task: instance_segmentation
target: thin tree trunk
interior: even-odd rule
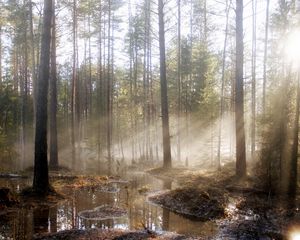
[[[31,67],[32,77],[33,95],[33,101],[34,115],[35,117],[36,101],[36,83],[37,79],[36,66],[36,60],[34,44],[35,41],[34,40],[33,21],[33,13],[32,6],[33,4],[31,0],[29,0],[29,22],[30,40],[31,44],[30,48],[31,52],[30,51],[31,57]]]
[[[252,68],[251,97],[251,157],[253,160],[255,156],[255,152],[256,132],[256,104],[256,18],[257,6],[257,2],[256,0],[252,0],[252,16],[253,14],[252,21],[252,26],[253,30],[252,35]]]
[[[72,84],[71,105],[71,151],[72,163],[72,167],[75,167],[77,161],[75,143],[78,139],[77,138],[77,132],[79,131],[77,121],[77,113],[78,105],[77,98],[78,86],[77,65],[77,47],[76,49],[77,43],[77,0],[73,0],[73,53],[72,74]]]
[[[218,141],[217,160],[217,169],[220,170],[221,170],[221,147],[222,131],[223,121],[224,107],[224,103],[225,99],[224,98],[225,78],[226,55],[227,42],[228,36],[228,29],[229,23],[228,25],[229,17],[229,5],[228,0],[226,0],[226,18],[225,35],[223,48],[222,61],[222,68],[221,91],[221,98],[220,115],[218,137]]]
[[[167,86],[166,67],[165,44],[165,39],[164,16],[164,4],[163,0],[158,0],[158,4],[159,30],[159,38],[160,60],[160,76],[161,98],[161,103],[162,121],[163,143],[163,164],[164,168],[171,168],[172,165],[171,158],[170,135],[169,132],[169,120],[168,103]]]
[[[28,92],[28,65],[27,67],[28,61],[28,53],[27,49],[28,45],[27,36],[27,19],[26,15],[24,15],[25,27],[23,34],[24,43],[22,53],[24,54],[22,58],[21,67],[21,71],[22,75],[20,77],[21,97],[22,97],[21,104],[21,134],[22,154],[21,167],[23,167],[23,163],[26,162],[27,154],[26,148],[27,136],[27,127],[26,129],[27,119],[28,113],[27,112],[28,102],[27,104]],[[24,2],[24,6],[26,4],[25,0]]]
[[[102,64],[102,1],[100,1],[99,18],[99,27],[98,25],[99,33],[99,61],[98,72],[99,70],[98,77],[99,75],[97,90],[97,100],[96,104],[97,114],[99,119],[98,124],[99,128],[98,129],[98,152],[99,168],[100,171],[100,157],[102,149],[102,143],[101,139],[102,133],[103,119],[102,121],[103,113],[103,104],[102,97],[103,83]]]
[[[36,65],[38,68],[40,64],[40,60],[41,48],[40,49],[41,38],[40,34],[38,34],[37,49],[36,47],[37,51],[36,56],[37,63],[36,61]],[[43,13],[39,12],[39,17],[38,26],[37,33],[40,33],[42,32],[42,14]],[[36,77],[38,77],[38,69],[37,72]]]
[[[236,67],[235,100],[235,110],[236,132],[236,175],[241,177],[246,175],[246,161],[245,140],[244,117],[244,96],[243,65],[244,58],[243,53],[243,0],[236,0]]]
[[[55,4],[55,0],[51,0],[53,1],[52,24],[51,47],[51,61],[50,86],[49,84],[50,90],[50,159],[49,164],[50,168],[55,169],[59,168],[58,167],[58,159],[57,136],[57,116],[56,118],[57,112],[57,81],[56,58],[56,27]]]
[[[87,70],[87,65],[88,67],[87,61],[88,41],[88,37],[84,37],[84,47],[83,66],[83,71],[82,76],[83,82],[83,86],[82,96],[80,96],[84,99],[83,104],[83,117],[87,122],[87,118],[89,109],[88,103],[89,103],[88,97],[89,93],[89,82]],[[84,12],[83,17],[83,30],[85,36],[87,33],[86,19],[86,15]]]
[[[181,125],[181,0],[177,0],[178,8],[178,36],[177,43],[178,41],[177,52],[177,92],[178,96],[177,97],[177,105],[178,103],[177,110],[177,158],[178,162],[181,162],[181,129],[180,131]]]
[[[111,88],[112,81],[111,76],[111,0],[108,0],[108,36],[107,34],[108,39],[108,43],[107,47],[108,51],[107,56],[107,103],[106,101],[107,107],[107,144],[108,164],[108,174],[111,174],[112,168],[112,161],[111,150],[112,140],[111,142],[112,136],[112,124],[111,101],[112,101],[111,97],[112,93]]]
[[[150,85],[151,77],[151,55],[150,57],[151,51],[151,39],[150,33],[151,23],[151,3],[150,1],[146,1],[147,4],[146,9],[146,33],[145,31],[146,37],[146,94],[147,98],[146,113],[146,127],[147,125],[146,132],[146,138],[147,158],[152,162],[153,158],[152,157],[151,136],[151,126],[152,128],[151,121],[151,105],[152,101],[151,96],[151,83]]]
[[[133,91],[133,32],[132,27],[133,29],[132,22],[132,16],[131,5],[131,1],[129,1],[128,4],[128,8],[129,28],[129,85],[130,105],[130,119],[131,129],[133,132],[134,128],[134,116],[133,108],[134,110]],[[133,133],[131,136],[131,164],[133,164],[135,160],[134,151],[134,139],[135,137]]]
[[[92,95],[93,91],[92,80],[92,65],[91,40],[91,16],[89,13],[88,18],[88,44],[89,52],[88,50],[89,64],[89,71],[88,82],[89,86],[88,93],[89,97],[88,98],[88,102],[89,114],[91,117],[92,113],[92,103],[93,103],[92,99],[93,99]],[[89,12],[91,11],[90,2],[89,0]]]
[[[143,151],[142,155],[144,159],[144,160],[148,161],[148,150],[147,139],[148,129],[149,125],[147,125],[147,115],[148,99],[147,90],[148,92],[147,85],[147,46],[147,15],[148,11],[147,9],[146,2],[145,1],[144,10],[145,17],[144,28],[144,35],[143,58],[143,93],[144,97],[143,106],[143,130],[144,128],[143,135]]]
[[[207,20],[207,0],[204,0],[203,11],[203,26],[204,24],[203,31],[203,36],[205,44],[207,44],[207,35],[208,31]]]
[[[263,98],[262,102],[263,108],[263,114],[265,114],[266,110],[266,91],[267,73],[267,64],[268,46],[268,39],[269,21],[269,6],[270,0],[266,0],[267,2],[266,9],[266,13],[265,30],[264,48],[264,53],[263,70]]]
[[[296,194],[297,188],[297,181],[298,155],[299,135],[299,117],[300,97],[300,67],[298,67],[298,73],[297,88],[296,107],[296,111],[294,124],[293,135],[293,141],[291,155],[291,160],[290,169],[289,180],[288,193],[293,196]]]
[[[0,89],[2,86],[2,27],[0,22]]]
[[[47,159],[47,111],[44,110],[47,106],[48,87],[49,79],[49,72],[50,52],[51,32],[52,0],[44,0],[44,6],[43,29],[41,43],[41,51],[39,71],[37,86],[37,98],[36,121],[35,144],[34,167],[33,190],[40,194],[46,194],[49,190],[48,164]]]

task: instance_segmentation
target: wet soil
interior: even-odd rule
[[[43,197],[39,197],[28,194],[20,195],[23,189],[31,184],[31,179],[1,179],[0,185],[12,189],[19,202],[6,208],[0,217],[0,239],[30,239],[34,236],[44,239],[146,239],[202,239],[199,237],[195,238],[183,236],[161,231],[176,231],[181,234],[196,235],[200,233],[204,235],[210,235],[214,233],[214,224],[201,226],[177,216],[166,210],[145,202],[147,194],[160,190],[171,187],[167,184],[142,172],[129,173],[127,180],[103,176],[79,176],[65,173],[51,172],[50,181],[57,194],[52,194]],[[90,228],[99,228],[99,231],[90,230]],[[139,229],[147,229],[142,231]]]
[[[70,239],[79,240],[85,239],[102,240],[106,239],[119,240],[135,240],[150,239],[157,240],[161,239],[168,240],[191,240],[202,239],[198,238],[188,237],[184,236],[173,233],[156,233],[148,230],[142,231],[137,231],[115,230],[108,229],[104,230],[94,229],[88,230],[79,230],[63,231],[58,233],[45,235],[41,236],[36,235],[34,238],[36,240],[57,240]]]
[[[225,199],[223,195],[218,193],[215,191],[201,191],[200,189],[192,187],[185,188],[181,188],[152,196],[149,197],[148,200],[154,203],[162,206],[174,212],[194,220],[206,221],[214,219],[221,218],[225,216]]]
[[[185,168],[174,168],[167,171],[160,169],[152,169],[146,174],[142,172],[129,173],[131,179],[127,181],[121,179],[104,176],[80,176],[57,172],[51,174],[51,184],[60,195],[51,195],[44,199],[21,198],[8,188],[11,195],[7,196],[8,204],[2,204],[3,208],[0,212],[0,225],[8,226],[10,221],[20,215],[20,209],[26,220],[30,215],[33,220],[33,225],[37,224],[33,232],[28,232],[28,236],[35,236],[35,239],[190,239],[288,239],[289,234],[300,226],[300,196],[292,200],[270,196],[261,189],[256,179],[249,177],[242,179],[236,179],[233,169],[226,169],[220,172],[193,170]],[[48,233],[53,224],[49,225],[49,220],[54,222],[55,229]],[[183,235],[179,235],[161,231],[175,231]],[[53,212],[54,219],[50,220]],[[155,207],[157,204],[163,208]],[[18,225],[18,221],[12,225]],[[191,233],[195,237],[189,237]],[[95,227],[100,229],[89,229]]]
[[[181,188],[159,193],[149,197],[149,200],[181,215],[201,221],[215,221],[219,228],[218,232],[214,237],[208,239],[287,239],[293,229],[299,230],[300,219],[300,197],[292,198],[281,198],[274,196],[269,196],[268,192],[264,192],[256,178],[247,177],[243,179],[235,178],[234,169],[226,169],[226,171],[217,172],[182,169],[173,169],[166,171],[163,169],[153,169],[148,172],[161,178],[172,178],[181,185]]]

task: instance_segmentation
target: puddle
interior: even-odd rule
[[[103,189],[83,189],[78,190],[68,189],[63,193],[69,198],[52,207],[46,206],[40,207],[36,209],[22,209],[17,212],[13,212],[0,216],[0,239],[31,239],[34,233],[50,232],[54,232],[71,229],[104,228],[103,229],[111,228],[128,229],[132,230],[147,228],[154,231],[171,231],[181,234],[199,236],[209,238],[215,235],[218,230],[217,224],[213,221],[204,222],[194,221],[184,218],[158,206],[148,203],[146,195],[160,191],[177,187],[175,183],[163,181],[145,173],[141,172],[129,173],[126,179],[129,182],[116,182],[111,184],[114,189],[120,189],[120,191],[110,191],[104,192]],[[80,214],[95,210],[102,206],[107,206],[127,210],[127,215],[122,217],[107,219],[92,219],[80,217]],[[17,189],[21,189],[30,183],[30,180],[19,179],[13,180],[6,180],[0,179],[1,186]],[[140,189],[147,189],[146,193]]]

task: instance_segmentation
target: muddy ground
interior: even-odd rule
[[[142,231],[133,231],[105,229],[92,229],[88,230],[76,230],[64,231],[57,233],[53,234],[49,234],[41,236],[36,235],[34,238],[36,240],[63,240],[67,239],[78,240],[86,239],[93,240],[102,240],[106,239],[106,240],[110,239],[117,240],[140,240],[144,239],[161,240],[195,240],[201,238],[196,238],[179,235],[172,233],[157,233],[150,231],[146,230]]]
[[[168,182],[175,182],[178,187],[172,190],[149,194],[148,199],[151,203],[159,205],[194,221],[214,221],[218,226],[219,230],[216,236],[209,239],[291,239],[291,234],[295,234],[300,228],[300,201],[298,196],[294,199],[278,198],[270,195],[262,190],[257,183],[257,179],[249,177],[240,180],[235,177],[233,169],[226,169],[220,172],[192,170],[185,168],[174,168],[166,171],[157,167],[146,172]],[[100,189],[113,192],[117,190],[110,183],[123,180],[117,178],[102,176],[73,176],[69,174],[52,173],[50,178],[51,183],[57,194],[52,194],[43,199],[19,195],[6,188],[0,189],[0,217],[21,207],[33,208],[41,204],[54,204],[65,197],[62,191],[65,187],[72,188],[81,188]],[[145,229],[135,231],[117,230],[97,230],[79,230],[63,231],[58,233],[35,235],[35,239],[154,239],[203,239],[197,236],[193,238],[171,233],[158,233]],[[125,209],[106,209],[106,217],[110,214],[126,214]],[[103,218],[103,212],[96,212],[100,209],[96,209],[97,211],[81,213]],[[147,188],[142,194],[147,194]]]
[[[246,177],[242,179],[238,179],[234,173],[234,168],[231,167],[219,172],[184,169],[183,168],[166,171],[162,169],[153,169],[147,172],[163,179],[172,179],[177,182],[180,186],[179,188],[165,192],[149,196],[149,201],[171,210],[176,213],[192,219],[196,221],[215,221],[219,227],[219,232],[215,239],[292,239],[290,234],[298,234],[300,240],[300,199],[298,194],[294,199],[273,196],[264,191],[259,181],[254,177]]]

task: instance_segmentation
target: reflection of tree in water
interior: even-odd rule
[[[55,205],[50,208],[49,206],[45,206],[37,208],[33,210],[33,229],[34,233],[38,233],[53,232],[57,232],[57,206]]]
[[[48,220],[49,216],[49,208],[48,206],[44,206],[46,207],[37,208],[33,210],[33,224],[34,232],[37,233],[41,233],[48,232],[48,228],[49,224]]]
[[[50,232],[57,232],[57,207],[56,205],[52,207],[49,210],[50,226]]]
[[[162,225],[162,230],[169,230],[170,215],[170,211],[164,208],[163,208]],[[171,190],[172,186],[172,181],[170,180],[164,180],[163,183],[163,189],[170,190]]]

